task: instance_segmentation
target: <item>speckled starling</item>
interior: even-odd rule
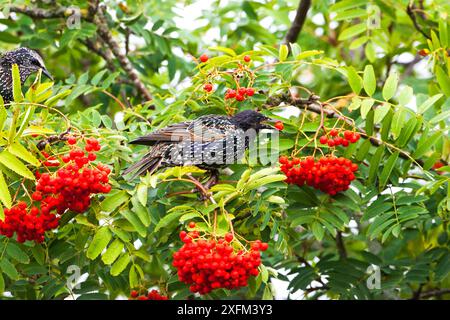
[[[170,125],[164,128],[130,142],[130,143],[151,146],[150,151],[138,162],[127,169],[124,174],[135,172],[135,176],[148,172],[152,173],[161,168],[176,166],[186,166],[190,165],[215,172],[219,169],[233,163],[237,163],[243,156],[250,143],[254,141],[258,132],[262,129],[273,129],[273,127],[264,123],[274,121],[256,111],[246,110],[231,117],[219,115],[205,115],[194,120]]]
[[[21,83],[23,84],[30,75],[41,69],[43,74],[52,79],[51,75],[47,70],[43,61],[43,60],[39,54],[33,50],[23,47],[18,49],[4,53],[5,54],[0,55],[0,95],[2,96],[5,103],[9,103],[13,100],[12,77],[12,65],[17,64],[19,68]]]

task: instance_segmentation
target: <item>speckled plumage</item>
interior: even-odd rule
[[[19,68],[21,83],[23,84],[30,75],[36,72],[40,69],[42,69],[42,73],[51,79],[51,76],[47,70],[43,61],[39,54],[33,50],[23,47],[18,49],[10,51],[0,55],[0,95],[2,96],[5,103],[9,103],[13,100],[12,79],[12,65],[17,64]]]
[[[131,143],[151,146],[150,151],[137,163],[128,168],[124,173],[125,174],[135,171],[135,176],[148,172],[152,172],[165,167],[194,165],[207,170],[216,170],[231,163],[235,163],[243,157],[245,151],[249,146],[249,142],[256,137],[256,133],[262,129],[272,129],[272,127],[263,124],[262,122],[271,120],[258,112],[247,110],[232,117],[217,115],[207,115],[199,117],[195,120],[174,124],[132,141]]]

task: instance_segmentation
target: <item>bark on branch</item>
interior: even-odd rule
[[[285,41],[287,44],[296,42],[305,22],[307,14],[308,11],[311,5],[311,0],[300,0],[296,15],[289,30],[288,31],[285,38]]]
[[[420,294],[420,298],[424,298],[437,297],[441,298],[442,295],[446,294],[450,294],[450,289],[436,289],[438,290],[434,290],[423,292]]]
[[[415,7],[413,3],[411,3],[413,2],[409,3],[406,9],[406,11],[411,20],[412,21],[415,28],[418,31],[427,39],[431,40],[430,36],[427,34],[426,34],[417,21],[417,19],[414,11],[415,9]]]
[[[132,65],[130,61],[126,55],[122,52],[117,41],[113,37],[110,31],[105,17],[103,12],[101,8],[99,9],[93,21],[98,27],[98,31],[99,36],[103,39],[119,62],[124,71],[125,71],[137,89],[144,98],[148,101],[152,99],[152,97],[150,93],[140,79],[138,73]]]
[[[74,11],[66,7],[59,7],[52,9],[31,8],[27,6],[10,6],[9,9],[10,12],[19,13],[24,14],[32,18],[37,19],[44,19],[63,18],[72,14]]]

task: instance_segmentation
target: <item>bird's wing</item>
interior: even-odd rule
[[[210,127],[199,121],[199,119],[170,125],[162,129],[156,131],[148,135],[140,137],[130,142],[131,144],[152,145],[158,142],[179,142],[188,140],[194,142],[210,142],[216,140],[225,138],[225,132],[215,127]]]
[[[158,142],[169,142],[173,141],[174,142],[179,141],[189,136],[188,129],[190,122],[183,122],[181,123],[173,124],[161,129],[151,133],[148,135],[140,137],[130,142],[132,144],[148,145],[152,145]]]

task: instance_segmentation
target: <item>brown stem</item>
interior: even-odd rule
[[[21,13],[33,18],[38,19],[64,18],[72,13],[72,11],[66,7],[59,7],[52,9],[48,9],[32,8],[28,6],[13,6],[9,7],[9,12]]]
[[[90,50],[102,58],[107,62],[106,67],[111,71],[115,71],[114,63],[114,59],[112,55],[110,50],[106,50],[102,49],[98,42],[89,39],[80,41]]]
[[[344,242],[343,243],[342,233],[339,231],[337,231],[336,238],[335,237],[336,244],[340,258],[343,259],[347,258],[347,253]]]
[[[434,290],[423,292],[420,294],[420,298],[426,298],[435,297],[440,297],[445,294],[450,294],[450,289],[436,289],[438,290]]]
[[[415,13],[414,12],[415,7],[413,3],[414,2],[410,2],[407,7],[406,10],[407,13],[413,23],[414,26],[416,30],[420,32],[424,37],[430,40],[431,40],[430,36],[423,31],[422,27],[418,24]]]
[[[118,43],[113,37],[108,26],[106,19],[103,12],[104,9],[100,8],[97,14],[94,18],[93,22],[98,26],[98,32],[99,36],[103,39],[119,62],[124,71],[125,71],[133,83],[140,94],[148,101],[152,100],[152,96],[145,86],[141,81],[136,70],[132,65],[130,61],[126,55],[122,53]]]
[[[307,14],[308,11],[311,5],[311,0],[300,0],[299,5],[297,9],[296,15],[289,30],[288,31],[285,38],[285,41],[287,44],[296,42],[305,22]]]

